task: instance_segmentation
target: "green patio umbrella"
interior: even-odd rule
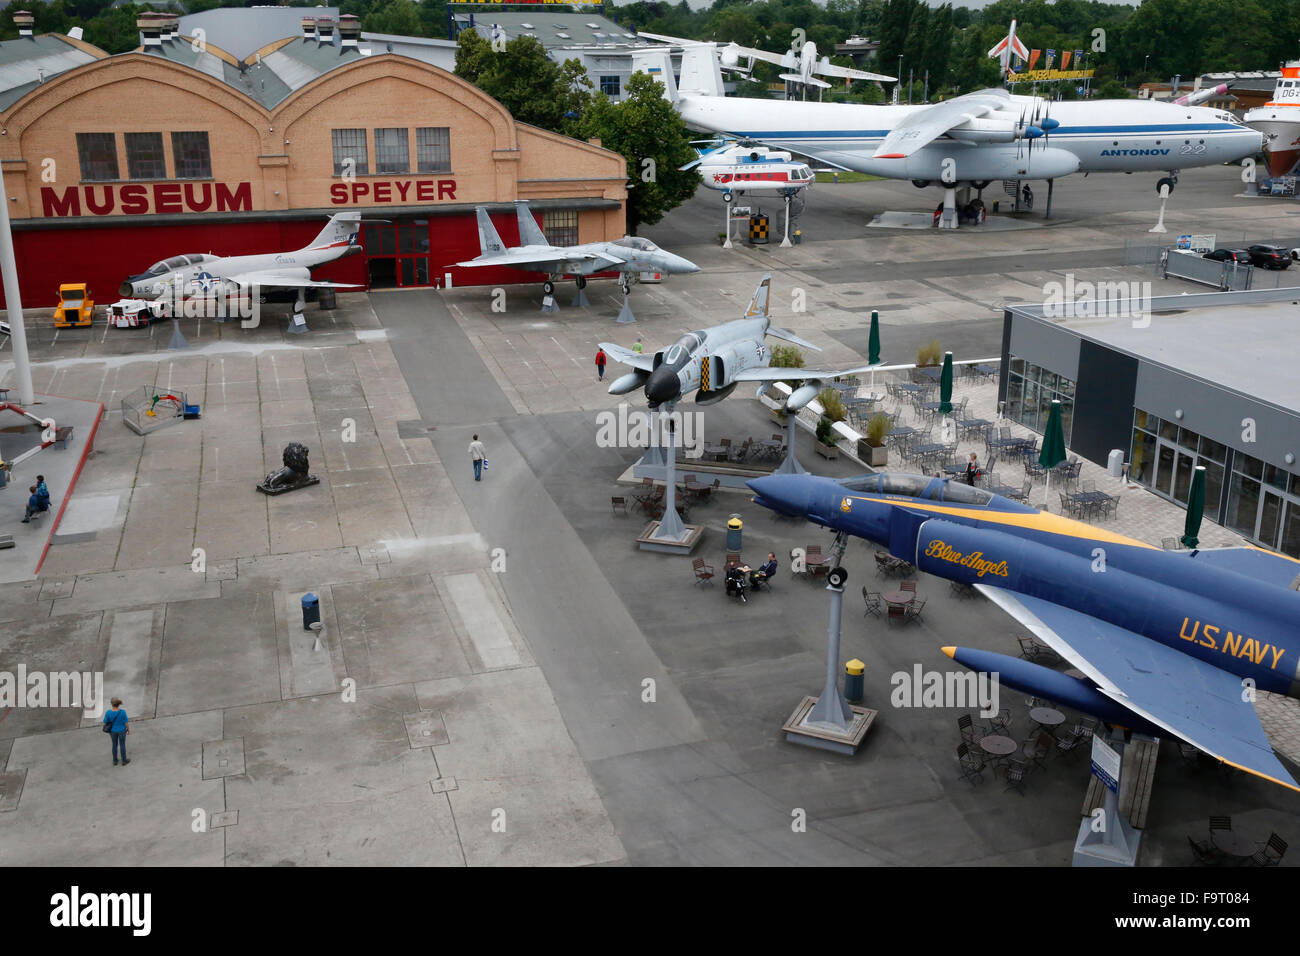
[[[1047,424],[1044,431],[1043,445],[1038,458],[1039,463],[1047,472],[1043,510],[1048,510],[1051,470],[1066,460],[1066,449],[1061,418],[1061,401],[1053,399]]]
[[[1198,533],[1204,512],[1205,500],[1205,466],[1198,466],[1194,469],[1186,514],[1184,533],[1181,538],[1182,545],[1190,549],[1195,549],[1198,545]]]
[[[869,336],[869,350],[868,361],[869,365],[877,365],[881,363],[880,352],[880,341],[878,311],[874,309],[871,314],[871,318]]]
[[[939,412],[944,415],[951,414],[952,410],[951,400],[952,396],[953,375],[952,352],[945,352],[944,363],[940,379],[940,403]]]

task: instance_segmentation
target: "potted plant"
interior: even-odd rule
[[[815,430],[816,442],[815,449],[817,453],[828,459],[838,459],[837,435],[834,429],[834,423],[845,419],[846,412],[837,390],[833,388],[826,388],[819,394],[818,399],[823,411]]]
[[[772,348],[770,367],[783,368],[802,368],[805,362],[802,352],[798,347],[777,345]],[[788,416],[782,405],[772,411],[772,419],[783,428],[788,424]],[[788,381],[784,382],[792,391],[797,387],[797,381]]]
[[[882,467],[887,465],[887,449],[883,440],[889,429],[889,418],[882,413],[876,413],[868,419],[866,427],[866,436],[859,441],[859,457],[873,467]]]
[[[917,362],[917,367],[934,367],[942,364],[943,354],[938,340],[933,340],[929,343],[918,347]]]

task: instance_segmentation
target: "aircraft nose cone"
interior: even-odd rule
[[[666,258],[664,271],[670,274],[690,274],[699,272],[700,268],[692,262],[680,256],[672,255]]]
[[[675,371],[664,366],[660,366],[652,372],[646,382],[644,390],[649,404],[656,406],[675,400],[680,396],[680,381]]]
[[[792,516],[806,516],[808,512],[808,503],[810,491],[807,482],[800,477],[787,475],[771,475],[750,480],[746,483],[755,493],[755,502],[777,512]]]

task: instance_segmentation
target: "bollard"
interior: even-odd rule
[[[864,677],[865,665],[863,661],[855,658],[846,663],[845,690],[845,697],[849,703],[858,704],[862,702],[864,694]]]
[[[303,625],[303,630],[311,630],[311,625],[320,621],[319,597],[313,593],[304,594],[301,600],[302,607]]]
[[[311,624],[309,628],[312,632],[314,637],[313,651],[318,651],[322,650],[320,636],[323,626],[320,621],[316,621]]]

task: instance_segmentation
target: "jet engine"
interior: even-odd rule
[[[707,391],[703,389],[698,390],[694,398],[695,403],[699,405],[710,405],[721,401],[727,397],[736,387],[738,383],[734,382],[721,388]]]
[[[610,384],[608,392],[613,395],[623,395],[643,387],[650,373],[639,369],[628,373],[616,379]]]
[[[785,406],[788,411],[797,411],[816,398],[821,390],[821,382],[811,381],[794,390],[787,401]]]

